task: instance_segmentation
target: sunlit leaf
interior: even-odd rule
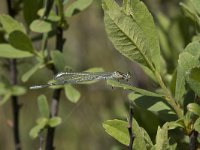
[[[30,25],[30,29],[35,32],[41,33],[45,33],[49,32],[53,29],[52,24],[51,22],[48,22],[44,20],[42,20],[36,19],[38,20],[34,20]]]
[[[184,120],[183,119],[179,119],[179,120],[168,122],[169,130],[177,128],[185,128]]]
[[[199,22],[198,19],[199,19],[197,13],[195,11],[194,7],[190,5],[190,6],[187,5],[181,2],[180,1],[180,5],[184,12],[186,16],[193,20],[195,22]]]
[[[124,121],[115,119],[116,120],[108,120],[103,123],[103,126],[107,133],[113,137],[121,143],[125,145],[128,145],[129,143],[129,137],[128,130],[127,126],[128,128],[128,123]]]
[[[161,97],[146,96],[138,94],[136,94],[133,92],[131,92],[128,96],[128,97],[133,104],[137,106],[147,110],[150,111],[163,120],[173,120],[177,119],[175,112],[169,107],[165,100]]]
[[[67,17],[70,17],[84,10],[88,7],[90,6],[93,1],[94,0],[76,0],[78,1],[74,1],[70,6],[69,4],[69,8],[68,6],[65,12],[65,16]]]
[[[40,113],[42,116],[43,117],[44,117],[48,118],[49,116],[49,107],[48,102],[45,95],[40,95],[38,98],[38,105],[40,112]]]
[[[156,138],[156,150],[164,150],[169,149],[170,145],[169,145],[168,130],[168,123],[165,123],[162,128],[158,127]]]
[[[103,126],[107,133],[113,137],[121,143],[125,145],[128,145],[130,140],[128,130],[128,123],[124,121],[115,119],[113,120],[108,120],[103,123]],[[146,132],[140,132],[144,130],[143,129],[139,127],[139,126],[134,118],[133,119],[132,126],[134,136],[135,134],[134,144],[133,142],[133,147],[136,149],[140,149],[144,150],[147,149],[147,145],[145,139],[148,137],[144,136],[146,137],[143,136],[147,134],[143,134]],[[148,147],[150,143],[151,144],[153,143],[148,140],[147,139],[148,143]],[[147,138],[149,139],[149,137]]]
[[[195,9],[198,13],[200,16],[200,1],[198,0],[190,0],[192,3]]]
[[[17,96],[24,95],[26,92],[27,91],[24,87],[15,85],[13,86],[12,86],[10,90],[11,90],[12,95]]]
[[[0,57],[9,58],[22,58],[29,57],[33,56],[33,53],[28,52],[19,50],[15,48],[8,44],[0,44]]]
[[[55,127],[59,125],[59,123],[60,125],[62,121],[60,117],[53,117],[49,119],[48,124],[50,127]]]
[[[41,127],[38,125],[37,125],[31,129],[29,133],[29,136],[34,139],[37,138],[41,130]]]
[[[48,20],[56,22],[60,20],[60,16],[57,16],[54,11],[50,11],[49,16],[48,14],[47,20]],[[44,8],[43,8],[39,10],[38,13],[39,16],[42,17],[44,16],[45,10]]]
[[[24,74],[23,74],[22,78],[21,78],[23,82],[24,82],[28,81],[31,76],[42,67],[42,64],[41,63],[37,63],[36,65],[30,68],[30,70],[29,70]]]
[[[164,100],[160,97],[148,97],[143,95],[137,94],[136,94],[132,92],[132,94],[131,92],[128,96],[130,100],[134,101],[137,105],[141,107],[142,105],[144,109],[145,108],[151,111],[156,111],[154,112],[166,110],[168,111],[171,111],[171,109],[165,102],[164,104]]]
[[[137,93],[139,93],[143,95],[155,97],[160,97],[164,96],[156,93],[155,93],[142,89],[129,85],[116,81],[112,80],[108,80],[107,83],[107,84],[112,86],[113,87],[119,87],[124,89],[125,90],[129,90],[133,91]]]
[[[85,72],[103,72],[105,70],[101,67],[93,67],[95,68],[90,68],[84,71]]]
[[[200,133],[200,118],[199,118],[195,121],[194,125],[194,129],[199,133]]]
[[[142,29],[143,32],[145,36],[145,43],[147,46],[148,47],[148,51],[150,51],[151,57],[150,57],[158,70],[160,70],[160,49],[159,44],[158,33],[157,33],[153,18],[151,14],[148,9],[142,1],[138,0],[133,0],[129,1],[129,0],[127,2],[128,4],[126,5],[130,5],[131,10],[131,14],[133,17],[133,18]]]
[[[42,130],[48,123],[48,118],[42,117],[38,118],[36,121],[37,125],[41,127]]]
[[[109,3],[115,3],[108,1],[104,0],[103,5],[105,17],[104,16],[105,27],[109,38],[112,42],[117,50],[132,61],[135,61],[150,68],[151,69],[153,69],[152,62],[152,55],[154,58],[155,63],[156,61],[156,67],[159,68],[159,47],[157,39],[157,34],[154,29],[155,29],[152,17],[151,15],[146,8],[144,4],[140,3],[139,1],[135,1],[133,2],[134,4],[130,6],[129,11],[129,13],[123,11],[123,10],[116,6],[117,4],[112,5]],[[152,37],[149,36],[149,32],[150,32],[152,31]],[[149,38],[145,38],[148,34]],[[154,48],[152,49],[148,49],[149,47]],[[140,17],[141,14],[144,17]],[[136,14],[136,16],[133,15]]]
[[[51,52],[51,56],[54,64],[58,72],[61,72],[65,70],[66,63],[65,60],[64,55],[60,52],[56,50],[55,50]]]
[[[200,55],[200,43],[195,41],[187,45],[187,46],[184,50],[184,52],[179,55],[178,65],[177,70],[176,90],[175,95],[175,99],[178,101],[180,101],[185,92],[185,82],[186,76],[188,76],[189,75],[191,70],[196,67],[199,66],[199,61],[198,59]]]
[[[0,16],[0,23],[2,24],[3,28],[8,34],[12,32],[17,30],[22,32],[25,33],[26,33],[24,26],[20,23],[8,15],[3,14],[1,15]]]
[[[4,94],[1,100],[0,98],[0,106],[7,102],[11,96],[11,92],[9,90],[6,94],[5,92],[5,96]]]
[[[199,96],[200,96],[200,67],[198,67],[193,69],[192,69],[190,73],[187,77],[186,80],[192,90]]]
[[[188,111],[189,111],[199,116],[200,116],[200,105],[199,105],[196,103],[191,103],[187,105],[187,107]]]
[[[65,84],[64,87],[66,97],[72,102],[75,103],[79,100],[81,95],[79,91],[75,89],[72,85],[68,84]]]

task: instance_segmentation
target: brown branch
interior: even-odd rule
[[[53,94],[53,96],[51,104],[51,112],[50,117],[54,117],[57,116],[59,107],[59,101],[60,97],[61,89],[56,89]],[[53,143],[55,135],[55,128],[49,127],[48,127],[46,143],[46,145],[45,149],[48,150],[54,150],[54,146]],[[59,27],[57,28],[56,41],[56,50],[58,50],[62,52],[63,48],[64,41],[65,41],[63,37],[63,29]],[[57,74],[57,71],[54,66],[52,69],[52,71],[55,73],[53,74]]]
[[[189,150],[197,150],[198,146],[198,140],[197,142],[198,132],[196,131],[192,131],[192,133],[190,135],[190,141],[189,146]]]
[[[132,125],[133,113],[133,109],[131,105],[130,109],[128,123],[128,130],[130,139],[128,147],[128,150],[132,150],[133,146],[134,138],[135,137],[132,130]]]
[[[12,105],[13,121],[13,133],[15,145],[15,149],[17,150],[21,150],[20,138],[19,131],[19,116],[20,106],[18,102],[18,98],[17,96],[13,96],[11,97]],[[16,85],[17,83],[17,64],[16,59],[11,59],[10,62],[10,69],[11,83],[12,85]],[[7,0],[7,3],[8,13],[11,17],[15,17],[15,16],[17,13],[15,9],[13,7],[13,2],[15,2],[11,0]]]

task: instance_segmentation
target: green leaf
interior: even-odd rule
[[[41,117],[37,119],[36,122],[39,127],[40,125],[41,130],[42,128],[43,130],[48,123],[48,118],[42,117]]]
[[[178,101],[180,101],[182,98],[185,92],[185,83],[186,75],[188,75],[191,69],[192,69],[198,66],[199,65],[199,61],[197,56],[193,56],[187,49],[187,46],[186,48],[187,52],[182,52],[179,56],[177,72],[176,86],[175,95],[175,99]]]
[[[102,6],[105,12],[106,11],[107,11],[111,9],[114,10],[120,10],[121,9],[117,3],[113,0],[109,0],[109,1],[104,0],[103,2],[102,0]]]
[[[193,6],[200,16],[200,1],[198,0],[191,0],[191,3],[192,1]]]
[[[200,68],[198,67],[199,68],[195,68],[191,70],[189,75],[187,76],[186,80],[190,87],[195,93],[196,94],[199,96],[200,96]]]
[[[58,72],[61,72],[65,70],[66,63],[65,60],[64,56],[60,51],[56,50],[55,50],[51,52],[51,56],[54,64]]]
[[[48,118],[50,113],[49,111],[49,107],[48,102],[45,95],[40,95],[38,98],[38,105],[40,113],[42,116]]]
[[[194,42],[189,43],[184,50],[184,52],[187,52],[194,56],[198,57],[199,55],[200,57],[200,43],[198,41],[194,41]]]
[[[113,120],[108,120],[102,124],[107,133],[113,137],[121,143],[125,145],[128,145],[130,140],[128,130],[128,123],[124,121],[115,119]],[[144,138],[144,133],[146,132],[141,132],[143,129],[139,127],[139,126],[134,118],[133,119],[132,126],[133,132],[135,136],[133,147],[136,149],[140,149],[144,150],[147,149],[145,140],[147,137]]]
[[[186,16],[193,20],[193,21],[198,23],[199,24],[200,23],[199,20],[198,15],[195,11],[194,7],[190,5],[187,5],[181,2],[180,1],[180,5],[184,12]]]
[[[47,20],[55,22],[58,22],[59,21],[61,17],[56,15],[54,11],[50,11],[49,15],[48,16]],[[39,16],[42,17],[44,16],[45,10],[44,8],[43,8],[39,10],[38,13]]]
[[[0,82],[0,95],[4,95],[7,91],[5,84],[6,83]],[[0,79],[1,79],[1,78],[0,77]]]
[[[17,96],[24,95],[27,91],[24,87],[15,85],[13,86],[12,86],[10,90],[11,90],[12,95]]]
[[[8,44],[0,44],[0,57],[9,58],[22,58],[29,57],[33,56],[33,54],[29,52],[22,51],[15,48]]]
[[[194,125],[194,129],[199,133],[200,133],[200,118],[199,118],[195,121]]]
[[[105,15],[104,19],[106,31],[110,40],[111,40],[117,50],[122,54],[128,58],[133,61],[137,61],[137,62],[147,66],[148,67],[149,63],[151,63],[149,59],[147,58],[150,58],[150,54],[147,50],[145,42],[145,38],[141,29],[138,25],[132,18],[132,17],[127,15],[121,11],[116,9],[114,10],[104,10]]]
[[[170,145],[169,146],[168,131],[168,123],[165,123],[162,128],[158,127],[156,138],[156,150],[164,150],[169,149]]]
[[[137,93],[139,93],[143,95],[155,97],[160,97],[164,96],[156,93],[155,93],[142,89],[129,85],[121,83],[117,81],[113,80],[109,80],[108,79],[107,84],[113,86],[111,87],[116,87],[123,88],[125,90],[129,90],[133,91]]]
[[[167,120],[173,120],[177,119],[175,112],[168,106],[163,98],[159,97],[146,96],[138,94],[136,94],[133,92],[131,92],[128,96],[128,97],[131,101],[131,102],[137,106],[147,110],[150,111],[163,120],[169,121]]]
[[[29,69],[24,75],[23,73],[22,80],[24,82],[28,81],[31,76],[43,66],[43,64],[39,63],[36,64],[36,65],[31,68],[30,67],[30,71]]]
[[[16,21],[16,20],[11,17],[7,15],[2,15],[4,14],[0,15],[0,23],[2,24],[3,28],[8,34],[12,32],[17,30],[22,32],[25,33],[26,33],[24,26],[20,23]]]
[[[64,87],[66,97],[72,102],[75,103],[79,100],[81,95],[79,91],[75,89],[72,85],[68,84],[65,84]]]
[[[133,18],[141,28],[145,37],[145,44],[147,45],[148,49],[149,52],[150,50],[151,59],[155,65],[158,70],[160,70],[160,51],[158,34],[156,30],[156,29],[153,18],[151,14],[148,9],[142,1],[138,0],[133,0],[129,1],[129,0],[126,2],[129,3],[124,5],[131,5],[129,6],[133,9],[130,10],[133,17]]]
[[[65,12],[65,16],[68,17],[70,17],[84,10],[90,6],[93,1],[94,0],[76,0],[78,1],[74,1],[69,7],[68,6]]]
[[[9,41],[11,45],[17,49],[24,51],[31,52],[29,53],[34,53],[34,49],[31,41],[27,35],[20,31],[13,31],[13,32],[9,34]]]
[[[142,130],[140,130],[146,144],[147,149],[150,149],[153,145],[153,143],[149,135],[145,129],[141,127],[139,128]]]
[[[189,111],[193,113],[198,116],[200,116],[200,106],[196,103],[191,103],[187,105],[188,112]]]
[[[182,66],[178,66],[177,69],[176,81],[175,92],[175,100],[179,102],[180,102],[182,98],[186,91],[185,86],[185,72]]]
[[[30,29],[35,32],[41,33],[45,33],[49,32],[53,29],[52,25],[53,24],[44,20],[38,19],[36,20],[34,20],[30,25]]]
[[[138,106],[142,107],[141,106],[143,106],[143,108],[147,109],[151,111],[155,111],[156,112],[165,110],[167,111],[171,111],[171,109],[165,102],[164,104],[164,99],[163,99],[160,97],[150,97],[138,94],[136,94],[133,92],[131,92],[128,96],[128,98],[138,105]]]
[[[168,122],[169,130],[171,130],[177,128],[185,128],[184,120],[183,119],[179,119],[179,120]]]
[[[43,5],[44,0],[24,0],[23,3],[24,1],[23,6],[23,13],[25,20],[28,25],[30,25],[32,21],[38,18],[37,13],[37,12]]]
[[[37,125],[31,129],[29,133],[29,136],[34,139],[37,138],[41,130],[41,127],[38,125]]]
[[[188,127],[190,131],[191,129],[191,124],[193,124],[193,119],[192,118],[194,117],[194,113],[190,112],[191,111],[186,111],[186,114],[184,116],[184,121],[185,129],[188,129]]]
[[[92,67],[94,68],[90,68],[84,71],[85,72],[103,72],[105,70],[101,67]]]
[[[55,127],[59,125],[60,123],[61,125],[62,119],[59,117],[54,117],[50,119],[49,118],[48,125],[51,127]]]
[[[7,102],[11,96],[11,92],[9,91],[6,93],[5,94],[1,100],[0,101],[0,106]]]
[[[128,130],[127,126],[128,128],[128,123],[124,121],[115,119],[113,120],[107,120],[107,121],[103,123],[103,126],[106,132],[117,140],[121,143],[125,145],[128,145],[129,143],[129,135]]]
[[[125,1],[124,6],[122,6],[127,8],[122,9],[112,0],[112,2],[104,0],[103,2],[103,6],[105,17],[104,16],[105,27],[109,38],[117,50],[132,61],[136,61],[148,67],[152,70],[155,66],[159,71],[160,67],[160,50],[158,41],[158,37],[152,17],[145,5],[141,2],[137,0],[129,2],[130,1]]]

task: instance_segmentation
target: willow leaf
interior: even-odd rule
[[[108,84],[112,86],[112,87],[116,87],[123,88],[125,90],[130,90],[143,95],[153,97],[161,97],[164,95],[158,94],[153,92],[138,88],[133,86],[118,82],[119,81],[109,80],[108,79],[107,84]]]
[[[131,4],[125,4],[131,7],[130,12],[131,10],[131,16],[132,14],[133,18],[141,28],[143,30],[146,40],[146,44],[151,55],[151,59],[157,69],[160,69],[160,50],[158,34],[155,26],[153,18],[151,14],[148,9],[142,1],[138,0],[129,0],[127,1]]]
[[[150,67],[152,64],[150,60],[151,55],[147,50],[145,43],[145,38],[142,30],[130,15],[126,15],[124,12],[114,8],[115,9],[110,10],[104,9],[105,13],[104,21],[105,23],[105,27],[109,38],[112,42],[117,50],[122,54],[128,58],[133,61],[137,61],[139,63],[148,67]]]

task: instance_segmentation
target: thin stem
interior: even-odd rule
[[[53,97],[51,103],[50,118],[53,117],[57,116],[59,108],[59,102],[61,91],[61,89],[56,89],[53,93]],[[54,145],[53,143],[55,135],[55,128],[49,127],[48,126],[47,134],[46,145],[45,149],[48,150],[54,150]],[[58,50],[62,52],[64,43],[63,33],[63,29],[59,26],[57,27],[56,42],[56,50]],[[57,71],[54,65],[52,68],[52,72],[54,72],[54,74],[57,74]]]
[[[154,73],[162,89],[164,90],[165,94],[165,98],[168,103],[169,103],[176,113],[179,118],[182,118],[183,116],[182,110],[178,107],[178,105],[175,101],[173,97],[172,97],[170,92],[165,85],[159,73],[157,72]]]
[[[13,132],[14,136],[15,148],[17,150],[21,150],[20,138],[19,133],[19,114],[20,106],[18,102],[18,97],[16,96],[12,96],[11,98],[12,102],[12,106],[13,118]],[[16,85],[17,83],[17,72],[16,59],[12,59],[14,60],[10,60],[10,65],[11,79],[12,85]]]
[[[37,150],[42,150],[43,145],[44,141],[44,139],[42,133],[40,131],[39,136],[39,149]]]
[[[189,150],[197,150],[198,146],[198,142],[197,138],[198,136],[198,132],[196,131],[192,131],[191,135],[190,136]]]
[[[13,96],[11,97],[12,105],[13,121],[13,132],[15,145],[15,149],[17,150],[21,150],[20,136],[19,133],[19,114],[20,106],[18,102],[18,98],[17,96]],[[10,62],[10,67],[11,83],[12,85],[16,85],[17,83],[17,64],[16,59],[11,59]],[[12,7],[13,1],[11,0],[7,0],[8,13],[11,17],[15,17],[15,16],[17,13],[13,7],[13,5]]]
[[[134,135],[132,129],[132,123],[133,113],[133,109],[134,108],[130,107],[129,117],[128,122],[128,130],[130,139],[128,147],[128,150],[132,150],[133,146],[134,139]]]

